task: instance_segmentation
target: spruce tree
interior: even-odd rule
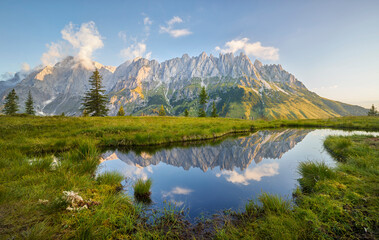
[[[89,81],[91,88],[85,95],[83,99],[84,102],[82,104],[83,106],[83,110],[85,110],[92,116],[106,116],[108,111],[106,105],[108,101],[107,102],[107,97],[108,96],[104,95],[105,90],[103,88],[101,81],[102,81],[102,77],[99,72],[97,68],[93,73],[93,75],[91,76]]]
[[[122,105],[119,109],[118,114],[117,112],[117,116],[124,116],[125,114],[125,113]]]
[[[161,109],[159,111],[159,116],[165,116],[166,115],[165,110],[163,106],[164,105],[161,105]]]
[[[214,117],[218,117],[217,110],[215,104],[215,103],[214,101],[212,105],[212,109],[211,116]]]
[[[30,91],[29,90],[28,97],[28,98],[26,102],[25,103],[25,110],[26,114],[33,115],[35,115],[34,105],[33,107],[34,102]]]
[[[189,113],[187,109],[185,109],[184,114],[185,117],[188,117],[189,115]]]
[[[5,99],[5,105],[3,111],[6,115],[11,115],[16,113],[19,109],[17,102],[18,98],[18,97],[14,89],[10,92],[9,93]]]
[[[200,104],[198,114],[199,117],[206,117],[205,106],[205,105],[207,102],[209,97],[208,96],[206,92],[205,87],[202,87],[199,97],[199,106]]]
[[[373,104],[368,113],[368,116],[378,116],[378,112],[375,107],[374,104]]]

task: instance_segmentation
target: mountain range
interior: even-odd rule
[[[159,107],[163,105],[168,115],[181,116],[187,108],[191,116],[196,116],[198,107],[198,97],[200,90],[204,85],[209,96],[209,100],[206,106],[206,110],[209,114],[214,101],[220,117],[226,117],[253,119],[261,118],[270,119],[279,119],[322,118],[355,115],[366,115],[368,110],[362,107],[347,104],[323,98],[310,91],[293,75],[283,69],[281,65],[264,65],[256,59],[254,63],[243,53],[237,55],[231,54],[221,54],[217,57],[202,52],[199,56],[191,57],[185,54],[180,58],[176,58],[161,62],[140,58],[129,60],[117,67],[107,66],[94,62],[92,68],[87,67],[74,57],[68,57],[53,66],[46,66],[35,69],[26,74],[16,73],[12,79],[0,82],[0,110],[3,106],[5,98],[9,91],[14,88],[19,98],[21,112],[29,91],[31,91],[38,115],[58,115],[62,113],[72,116],[82,115],[80,108],[84,94],[89,88],[88,80],[96,67],[103,78],[103,84],[109,99],[109,115],[116,115],[119,108],[123,106],[127,115],[157,115]]]

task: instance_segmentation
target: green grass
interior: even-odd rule
[[[289,201],[285,200],[281,197],[276,195],[271,195],[266,193],[262,193],[259,197],[259,200],[262,204],[262,208],[265,213],[267,213],[272,214],[270,213],[279,214],[284,214],[290,212],[291,208],[291,205]]]
[[[47,152],[65,151],[77,148],[80,143],[89,142],[97,147],[112,146],[144,146],[177,142],[201,140],[224,136],[225,134],[247,132],[267,128],[303,127],[320,128],[328,128],[379,131],[379,122],[377,117],[354,117],[334,118],[321,120],[283,120],[267,121],[261,120],[253,121],[237,119],[217,118],[153,117],[50,117],[22,116],[16,117],[0,116],[0,136],[6,136],[0,139],[0,144],[3,149],[16,149],[24,153],[33,154]]]
[[[0,116],[0,238],[31,239],[152,239],[192,238],[200,236],[196,226],[190,226],[184,221],[182,212],[169,207],[156,216],[152,223],[148,221],[141,206],[133,203],[130,197],[120,191],[120,182],[125,178],[118,173],[106,173],[96,176],[95,172],[98,165],[101,147],[130,147],[152,145],[217,138],[232,133],[239,133],[268,128],[303,127],[323,127],[341,129],[379,130],[378,117],[350,117],[320,120],[303,120],[251,121],[235,119],[208,118],[160,117],[91,117],[86,118],[64,117]],[[335,157],[343,162],[335,170],[309,163],[302,170],[303,187],[297,191],[294,205],[276,196],[264,194],[260,197],[260,205],[251,201],[246,206],[246,212],[240,213],[236,220],[225,220],[221,226],[211,223],[212,227],[216,229],[216,235],[205,235],[223,239],[242,238],[248,236],[252,238],[344,238],[371,237],[377,233],[379,205],[377,194],[378,190],[378,142],[366,137],[355,136],[350,138],[332,137],[325,140],[325,146]],[[62,199],[63,191],[76,191],[85,201],[100,203],[92,205],[88,209],[77,211],[66,210],[69,203]]]
[[[298,180],[303,192],[311,192],[314,188],[315,185],[320,181],[328,179],[332,179],[335,178],[335,174],[334,170],[327,166],[325,162],[319,162],[305,161],[307,162],[302,162],[299,164],[298,171],[299,173],[302,177]]]
[[[324,143],[325,148],[330,152],[333,156],[334,157],[340,161],[346,161],[346,159],[348,155],[348,150],[352,143],[351,139],[347,138],[327,138]]]
[[[151,191],[150,191],[152,184],[152,180],[150,179],[142,180],[144,179],[139,179],[133,184],[134,194],[135,198],[139,201],[145,201],[150,199]]]
[[[98,184],[111,185],[116,185],[122,183],[120,182],[126,178],[121,174],[117,172],[106,172],[101,174],[96,177],[96,180]]]
[[[294,200],[295,204],[291,207],[290,203],[276,196],[263,193],[259,198],[261,205],[251,201],[246,206],[246,212],[236,213],[236,217],[226,222],[225,226],[217,230],[216,239],[236,239],[240,238],[261,239],[375,239],[379,232],[379,198],[378,194],[379,178],[379,139],[375,137],[355,135],[350,137],[329,136],[324,143],[327,150],[334,156],[340,157],[343,152],[343,161],[339,163],[337,167],[331,168],[322,162],[304,162],[299,165],[299,172],[301,176],[299,180],[301,188],[294,190]]]

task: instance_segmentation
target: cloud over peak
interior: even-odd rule
[[[44,65],[53,65],[65,57],[69,55],[74,55],[75,59],[82,64],[85,68],[93,68],[92,57],[93,52],[98,49],[102,48],[104,45],[102,39],[102,37],[98,31],[94,22],[91,21],[86,23],[82,23],[80,27],[71,23],[71,22],[62,29],[61,34],[63,40],[56,43],[47,44],[48,49],[49,50],[42,55],[41,60]]]
[[[146,45],[144,42],[140,42],[134,41],[136,42],[130,45],[130,46],[126,48],[121,50],[120,55],[123,58],[127,60],[133,59],[139,57],[143,57],[149,59],[151,56],[151,52],[146,53],[147,46]]]
[[[175,16],[167,22],[167,26],[160,26],[160,33],[167,33],[171,36],[175,38],[176,38],[192,34],[192,33],[189,29],[185,28],[179,29],[175,29],[174,26],[177,23],[182,23],[183,21],[180,17],[176,16]]]
[[[235,53],[239,51],[243,51],[248,55],[265,60],[270,60],[275,61],[279,60],[279,49],[274,47],[268,47],[262,46],[261,42],[249,42],[249,38],[243,38],[239,39],[235,39],[225,43],[223,49],[218,46],[214,49],[222,53]]]

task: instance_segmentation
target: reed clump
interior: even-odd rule
[[[151,191],[152,181],[149,177],[149,179],[143,180],[144,179],[139,179],[134,183],[133,187],[134,191],[134,195],[137,201],[144,202],[150,202],[151,200],[150,195],[151,197]]]

